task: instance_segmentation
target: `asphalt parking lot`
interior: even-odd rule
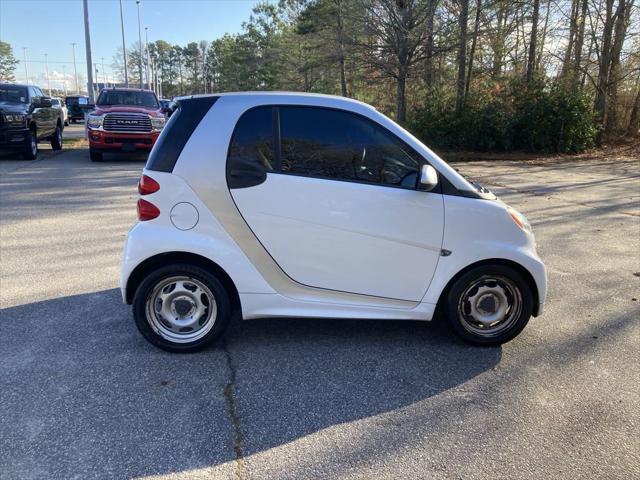
[[[135,219],[136,183],[144,162],[116,157],[95,165],[84,148],[59,152],[44,151],[36,162],[0,160],[0,479],[177,478],[302,479],[310,478],[381,479],[421,479],[640,478],[640,160],[635,152],[547,161],[486,161],[455,164],[457,168],[481,181],[530,218],[549,273],[550,291],[544,316],[534,319],[518,338],[500,348],[477,348],[462,344],[439,323],[281,319],[234,322],[224,343],[195,355],[172,355],[153,348],[136,331],[129,307],[122,304],[118,289],[119,257],[125,234]]]

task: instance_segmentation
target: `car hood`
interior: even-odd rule
[[[28,105],[24,104],[20,104],[3,101],[0,101],[0,112],[10,114],[20,113],[22,114],[27,113],[28,109]]]
[[[117,105],[109,106],[104,105],[102,106],[96,106],[93,113],[97,114],[116,113],[138,113],[147,114],[153,116],[157,116],[161,115],[160,109],[152,108],[129,106],[121,106]]]

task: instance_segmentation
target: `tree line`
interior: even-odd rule
[[[372,104],[437,145],[454,147],[577,151],[591,146],[596,142],[625,136],[637,136],[640,120],[640,24],[634,0],[281,0],[277,3],[258,3],[239,33],[180,46],[158,40],[148,47],[153,74],[165,96],[218,91],[253,90],[290,90],[327,93],[354,97]],[[135,46],[127,52],[134,76],[140,51]]]
[[[130,81],[137,83],[140,61],[164,97],[198,93],[246,90],[288,90],[336,94],[364,100],[389,115],[434,146],[448,148],[580,151],[601,142],[637,136],[640,125],[640,17],[635,0],[283,0],[258,3],[238,33],[178,46],[161,40],[151,43],[140,59],[139,44],[127,49]],[[114,69],[122,74],[122,52],[114,56]]]

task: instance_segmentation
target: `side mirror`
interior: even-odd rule
[[[430,191],[434,189],[438,183],[438,175],[436,169],[430,165],[424,164],[421,169],[419,182],[421,187],[421,190],[426,191]]]
[[[40,99],[36,102],[35,107],[38,108],[48,108],[52,107],[52,101],[50,97],[40,97]]]

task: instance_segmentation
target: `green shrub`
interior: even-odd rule
[[[541,82],[537,82],[524,88],[514,89],[514,104],[516,115],[514,122],[514,143],[516,147],[531,151],[549,151],[566,153],[583,151],[594,146],[598,130],[593,111],[591,98],[580,90],[560,85],[554,85],[548,86]]]
[[[447,149],[465,149],[487,151],[522,149],[533,151],[578,152],[592,147],[595,143],[597,129],[589,97],[582,92],[555,85],[549,86],[542,82],[535,82],[528,85],[521,82],[515,82],[507,86],[492,85],[471,93],[467,98],[463,109],[457,114],[455,107],[455,95],[451,92],[433,92],[428,95],[423,107],[414,110],[409,121],[409,128],[430,146]]]

